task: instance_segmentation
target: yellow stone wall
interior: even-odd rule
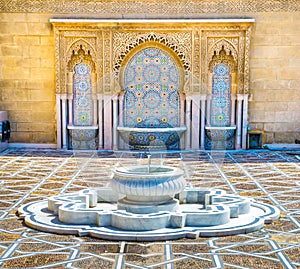
[[[267,139],[267,143],[293,143],[295,139],[300,137],[300,42],[300,13],[266,13],[254,15],[256,22],[254,26],[251,43],[250,68],[250,88],[251,96],[249,104],[249,123],[255,129],[261,129],[266,131]]]
[[[56,143],[55,93],[55,78],[54,41],[53,32],[49,23],[50,15],[13,13],[0,13],[0,110],[7,110],[12,130],[10,142],[27,143]]]
[[[55,17],[55,13],[16,13],[0,12],[0,110],[7,110],[12,127],[11,142],[24,143],[46,143],[51,144],[56,143],[55,87],[54,33],[49,19]],[[250,72],[251,81],[250,86],[249,117],[249,125],[254,129],[260,129],[266,131],[267,143],[293,143],[296,138],[300,139],[300,11],[285,12],[262,12],[239,14],[230,14],[229,17],[246,17],[255,18],[251,41]],[[198,18],[209,16],[198,14]],[[219,17],[212,14],[210,17]],[[71,17],[62,15],[60,17]]]

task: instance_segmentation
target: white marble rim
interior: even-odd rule
[[[86,19],[66,18],[52,18],[51,20],[50,18],[50,23],[251,23],[255,22],[255,18],[222,18],[196,19]]]
[[[68,124],[67,129],[74,130],[93,130],[93,129],[95,130],[99,128],[98,125],[92,126],[81,126],[69,125]]]
[[[120,132],[141,132],[145,133],[156,132],[154,133],[161,132],[161,133],[168,132],[182,132],[187,130],[188,129],[184,126],[180,127],[165,127],[154,128],[156,127],[151,128],[147,128],[139,127],[141,128],[133,127],[118,126],[117,129]]]
[[[236,128],[236,126],[205,126],[205,129],[210,130],[235,130]]]
[[[113,173],[125,175],[132,176],[138,175],[139,177],[142,175],[148,177],[151,175],[155,177],[165,177],[169,175],[170,176],[177,176],[182,175],[184,174],[183,170],[180,169],[175,167],[165,166],[160,166],[152,165],[150,166],[150,170],[153,172],[153,170],[157,169],[159,171],[159,175],[158,173],[149,173],[147,171],[143,172],[136,172],[137,169],[141,168],[145,168],[145,169],[149,166],[145,165],[142,165],[144,166],[138,166],[122,167],[118,167],[114,169],[113,168]],[[162,168],[168,170],[166,171],[160,171]]]

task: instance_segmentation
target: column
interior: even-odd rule
[[[67,94],[61,94],[62,106],[62,148],[66,149],[67,147],[67,114]]]
[[[97,76],[95,72],[94,72],[91,74],[92,78],[92,92],[93,108],[93,125],[96,126],[97,126],[98,121],[97,104],[97,86],[96,88],[97,82]]]
[[[191,137],[190,139],[191,133],[191,97],[189,96],[187,96],[186,101],[186,125],[187,129],[185,139],[185,147],[186,149],[190,149],[191,147]]]
[[[99,142],[98,149],[103,149],[103,102],[103,98],[102,94],[97,94],[98,104],[98,119],[99,137]]]
[[[236,99],[236,94],[231,94],[231,121],[230,125],[233,126],[235,126],[236,122],[235,124],[235,113],[236,107],[235,109]]]
[[[195,150],[199,149],[200,133],[200,96],[198,95],[193,95],[192,104],[192,120],[191,124],[192,128],[191,133],[192,134],[191,137],[192,149],[196,149]]]
[[[123,108],[124,96],[125,92],[123,91],[121,91],[119,95],[119,126],[123,126],[124,125],[123,120]],[[120,149],[124,149],[125,147],[125,142],[121,137],[120,135],[119,137],[119,147]]]
[[[237,94],[237,121],[236,138],[236,149],[241,149],[241,135],[242,129],[241,131],[242,117],[242,108],[243,94]]]
[[[243,112],[242,129],[242,149],[246,149],[247,141],[247,133],[248,115],[248,94],[244,94],[243,108]]]
[[[61,98],[60,94],[56,94],[56,109],[57,127],[57,149],[63,148],[62,147],[62,138],[61,134],[62,126],[61,127],[62,123],[61,108]]]
[[[93,125],[96,126],[97,126],[98,122],[98,118],[97,107],[97,95],[95,94],[93,94]]]
[[[210,122],[211,118],[210,120],[211,114],[210,116],[211,112],[211,101],[212,97],[211,94],[208,94],[207,97],[207,103],[206,118],[207,126],[211,126]]]
[[[68,72],[67,75],[67,91],[68,109],[68,125],[73,125],[73,72]]]
[[[185,120],[184,116],[185,114],[184,110],[185,112],[185,101],[186,97],[185,94],[184,94],[181,92],[179,92],[180,102],[180,125],[181,127],[186,125],[185,124],[184,122]]]
[[[110,95],[104,95],[104,102],[103,117],[104,127],[103,125],[104,133],[104,149],[109,150],[113,149],[112,148],[112,106],[111,101],[112,96]]]
[[[116,95],[114,95],[112,99],[113,101],[113,150],[117,150],[118,148],[118,142],[117,144],[118,138],[118,134],[117,130],[118,122],[118,96]]]
[[[69,113],[68,117],[69,115],[68,120],[68,125],[72,126],[73,124],[73,94],[69,94],[67,95],[68,103],[68,115]]]
[[[205,148],[205,121],[206,107],[206,103],[207,95],[206,94],[202,94],[200,95],[201,111],[201,116],[200,133],[200,147],[203,151]]]

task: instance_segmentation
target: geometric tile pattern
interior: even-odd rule
[[[219,63],[214,68],[214,73],[212,77],[212,92],[210,117],[210,122],[211,126],[216,127],[226,127],[230,126],[231,91],[231,85],[230,70],[229,66],[223,63]],[[235,148],[235,136],[233,135],[229,136],[229,132],[236,132],[233,130],[229,130],[223,129],[219,130],[213,129],[215,130],[211,130],[211,137],[205,136],[205,149],[225,149],[229,150]],[[224,139],[227,135],[229,139]]]
[[[211,126],[216,126],[220,127],[225,126],[230,126],[230,102],[231,86],[230,71],[229,67],[225,64],[222,63],[215,66],[214,70],[214,74],[212,78],[212,89],[211,112]]]
[[[124,126],[129,127],[155,128],[164,127],[179,127],[179,108],[180,102],[178,93],[180,81],[179,70],[173,58],[165,52],[160,49],[153,47],[148,47],[135,54],[130,60],[126,66],[124,74],[125,94],[123,107],[124,111]]]
[[[140,163],[148,161],[143,154],[117,152],[78,152],[49,150],[9,149],[0,154],[0,267],[5,268],[92,268],[139,269],[200,268],[300,268],[300,157],[283,151],[252,150],[227,152],[209,151],[199,151],[164,155],[163,164],[184,169],[188,181],[199,187],[218,187],[230,193],[254,198],[259,201],[274,205],[280,209],[282,217],[257,232],[232,236],[152,242],[109,241],[86,237],[81,237],[51,234],[34,230],[24,226],[15,214],[20,205],[30,202],[43,199],[55,194],[71,192],[91,186],[106,186],[110,177],[111,169],[118,162],[125,164],[133,164],[138,156]],[[153,155],[152,162],[162,162]]]
[[[93,124],[93,107],[92,92],[91,71],[89,66],[81,62],[75,66],[74,70],[73,85],[74,96],[73,105],[74,103],[73,109],[74,125],[79,126],[88,126]]]

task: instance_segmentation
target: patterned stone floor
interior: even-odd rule
[[[140,162],[145,162],[144,155],[121,152],[114,153],[104,152],[97,153],[47,150],[10,149],[0,154],[0,268],[86,268],[141,269],[228,268],[300,268],[300,156],[281,151],[233,151],[224,153],[220,152],[190,152],[164,155],[163,163],[183,168],[189,181],[196,186],[217,187],[239,195],[252,197],[258,200],[275,205],[281,210],[281,218],[268,225],[261,230],[250,234],[223,237],[205,238],[158,242],[144,242],[106,241],[88,237],[64,236],[37,231],[26,227],[15,213],[21,204],[46,198],[59,193],[76,191],[83,188],[105,186],[108,182],[111,169],[117,162],[121,164],[133,164],[138,156]],[[153,162],[162,161],[154,157]]]

